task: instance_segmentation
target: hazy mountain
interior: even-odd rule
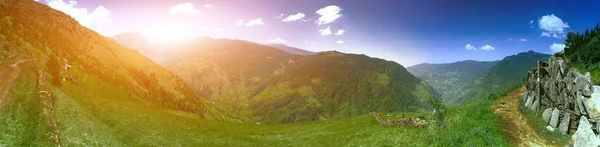
[[[477,98],[486,97],[490,94],[496,92],[503,92],[516,85],[522,83],[527,76],[528,71],[539,61],[542,60],[546,61],[551,55],[539,53],[532,51],[528,51],[505,57],[501,60],[495,65],[485,72],[480,75],[466,88],[465,95],[459,97],[455,100],[450,99],[447,101],[458,103],[463,103],[467,102],[472,101]]]
[[[173,65],[170,69],[177,74],[189,84],[201,95],[233,106],[247,116],[252,117],[258,121],[273,123],[286,123],[362,115],[372,111],[385,112],[416,111],[425,110],[425,102],[429,97],[437,95],[435,90],[422,81],[406,71],[402,66],[394,62],[369,57],[362,55],[346,54],[338,52],[325,52],[307,56],[294,55],[274,48],[245,41],[227,40],[216,40],[210,45],[197,50],[203,50],[194,57]]]
[[[291,47],[283,44],[267,44],[267,46],[268,46],[279,49],[292,54],[301,55],[313,55],[317,53],[301,49],[295,47]]]
[[[479,61],[468,60],[451,63],[435,64],[426,63],[415,65],[407,68],[408,71],[418,77],[426,81],[438,92],[442,94],[443,97],[450,99],[458,97],[464,94],[464,90],[467,86],[471,84],[473,80],[487,70],[495,65],[500,61]]]

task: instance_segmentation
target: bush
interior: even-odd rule
[[[52,77],[51,81],[52,85],[56,86],[57,87],[61,87],[62,85],[61,81],[62,79],[60,73],[61,68],[60,65],[58,57],[54,56],[50,56],[50,58],[48,62],[47,67]]]

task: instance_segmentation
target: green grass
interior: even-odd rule
[[[559,131],[557,131],[558,128],[553,132],[546,129],[547,126],[549,126],[547,122],[545,122],[541,116],[535,113],[529,109],[521,105],[520,111],[525,115],[528,121],[532,124],[534,129],[541,135],[549,140],[554,141],[551,143],[557,146],[562,146],[570,144],[568,143],[569,137],[566,135],[561,134]]]
[[[436,128],[431,125],[427,128],[393,127],[380,127],[371,115],[363,115],[359,117],[302,123],[261,125],[257,124],[215,121],[198,118],[195,114],[179,111],[164,109],[146,102],[142,98],[130,97],[128,93],[103,83],[94,77],[74,72],[80,79],[78,85],[64,83],[62,88],[52,88],[55,110],[63,146],[483,146],[508,146],[498,131],[498,119],[487,107],[492,103],[478,103],[460,107],[453,107],[448,110],[446,128]],[[37,96],[33,74],[29,73],[24,75],[13,93],[15,98],[23,101],[11,101],[10,109],[0,110],[0,125],[10,127],[0,127],[0,145],[15,146],[49,146],[53,143],[46,124],[40,118],[39,111],[39,100]],[[391,118],[412,117],[431,118],[428,114],[416,113],[382,113],[382,116]],[[18,118],[10,118],[11,114]]]
[[[52,138],[51,129],[47,124],[47,122],[44,118],[40,108],[40,103],[37,89],[35,86],[36,76],[29,70],[25,70],[14,86],[13,90],[8,94],[8,103],[4,108],[0,108],[0,146],[52,146],[54,143]]]
[[[487,100],[485,101],[480,101],[465,105],[465,106],[449,108],[446,113],[448,114],[446,117],[446,128],[431,132],[434,143],[437,146],[508,146],[508,144],[500,133],[499,123],[499,119],[492,111],[488,109],[492,101]]]

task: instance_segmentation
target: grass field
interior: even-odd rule
[[[63,146],[460,146],[465,145],[470,146],[486,145],[503,146],[507,145],[498,131],[498,118],[488,109],[489,103],[476,103],[462,107],[449,108],[445,128],[440,129],[435,127],[421,128],[399,127],[392,128],[379,126],[374,118],[368,114],[359,117],[302,123],[266,125],[217,121],[201,119],[194,114],[180,111],[168,110],[158,106],[151,105],[140,98],[130,97],[128,93],[103,83],[94,77],[85,75],[75,71],[72,73],[81,78],[78,85],[65,82],[62,88],[52,88],[56,116]],[[35,75],[28,72],[23,75],[12,93],[10,106],[0,111],[0,125],[8,127],[0,127],[0,146],[50,146],[53,142],[48,127],[40,115],[39,102],[34,82]],[[390,118],[407,117],[420,117],[431,118],[425,114],[405,113],[407,114],[381,114]]]

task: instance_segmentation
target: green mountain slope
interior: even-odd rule
[[[372,111],[383,112],[411,112],[424,111],[427,105],[426,101],[432,96],[437,96],[436,92],[424,82],[410,74],[400,65],[394,62],[368,57],[364,55],[346,54],[335,52],[325,52],[304,58],[286,74],[279,75],[267,88],[254,98],[250,106],[256,116],[263,116],[262,121],[271,122],[291,122],[336,117],[350,117],[362,115]]]
[[[8,63],[10,58],[30,59],[42,73],[48,73],[49,79],[72,79],[76,82],[63,81],[64,84],[78,84],[77,79],[89,76],[95,78],[99,82],[107,84],[120,90],[126,91],[130,97],[137,98],[149,104],[175,110],[179,110],[197,113],[201,115],[207,111],[203,103],[186,84],[175,75],[156,64],[136,51],[129,49],[110,39],[102,36],[80,25],[68,15],[38,3],[11,0],[2,2],[2,19],[0,19],[1,33],[0,42],[4,49],[0,53],[2,63]],[[64,59],[73,69],[67,70],[62,69]],[[61,69],[49,69],[53,65],[60,65]],[[78,90],[93,88],[80,86]],[[61,91],[66,89],[57,89]]]
[[[473,80],[492,67],[500,61],[479,61],[467,60],[452,63],[438,64],[433,64],[425,63],[412,66],[407,68],[408,71],[418,77],[424,80],[432,86],[436,91],[441,93],[442,97],[446,98],[447,102],[452,100],[464,94],[464,90],[467,86],[471,84]]]
[[[235,107],[241,115],[249,116],[258,121],[272,123],[287,123],[354,116],[358,116],[373,111],[386,112],[415,111],[424,110],[426,99],[437,94],[431,87],[409,73],[399,64],[392,62],[360,55],[345,54],[337,52],[329,52],[306,56],[293,55],[274,48],[243,41],[227,40],[217,40],[197,49],[202,51],[197,56],[174,65],[170,69],[195,89],[199,94]]]
[[[514,55],[505,57],[494,66],[487,71],[483,73],[474,80],[465,90],[467,90],[465,95],[459,97],[454,103],[464,103],[472,101],[479,98],[486,97],[492,93],[496,92],[503,93],[505,92],[515,85],[523,83],[524,78],[526,78],[528,70],[532,68],[538,61],[543,60],[548,60],[550,55],[539,53],[533,51],[529,51]]]

